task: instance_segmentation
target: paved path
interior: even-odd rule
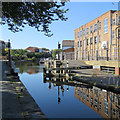
[[[101,79],[102,81],[102,83],[107,84],[109,83],[109,78],[112,78],[110,80],[110,84],[113,84],[114,80],[113,82],[113,76],[111,76],[111,73],[107,73],[102,71],[100,71],[96,69],[83,69],[79,70],[71,70],[77,72],[77,76],[81,77],[83,80],[87,80],[92,81],[97,83],[101,83]],[[70,67],[87,66],[85,65],[88,65],[83,62],[84,61],[76,60],[68,60],[69,66]],[[116,84],[119,78],[117,77],[119,76],[114,75],[115,82]],[[63,61],[63,65],[65,66],[67,62],[68,61]],[[120,81],[119,84],[120,86]]]
[[[2,89],[0,89],[0,92],[2,96],[2,103],[1,101],[2,105],[2,118],[9,118],[14,119],[12,118],[18,119],[16,118],[24,119],[29,118],[31,120],[43,118],[47,118],[45,116],[40,109],[34,100],[28,92],[24,86],[20,81],[18,78],[16,78],[13,76],[6,77],[5,72],[9,72],[8,69],[4,63],[3,64],[1,63],[0,65],[2,66],[0,70],[0,72],[3,71],[2,74],[2,80],[0,82],[2,85]],[[22,89],[24,91],[21,91],[21,87]]]

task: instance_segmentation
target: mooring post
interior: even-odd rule
[[[43,73],[46,74],[46,68],[43,68]]]

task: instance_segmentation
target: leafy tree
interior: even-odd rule
[[[51,31],[49,29],[49,25],[54,21],[60,20],[65,21],[68,19],[65,17],[65,13],[69,10],[61,8],[64,7],[66,2],[2,2],[2,24],[8,24],[9,27],[7,28],[13,32],[17,32],[22,31],[25,26],[28,25],[32,27],[36,27],[34,28],[38,30],[36,31],[44,32],[46,36],[50,37],[51,35],[52,37]],[[65,0],[67,1],[69,0]]]
[[[56,49],[52,50],[52,56],[55,60],[56,57],[56,53],[57,54],[63,51],[64,50],[59,49]]]

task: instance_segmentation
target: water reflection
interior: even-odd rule
[[[42,68],[44,66],[20,66],[22,67],[18,67],[23,69],[23,73],[19,74],[22,81],[30,93],[33,97],[44,113],[48,118],[100,118],[100,116],[103,118],[115,118],[119,119],[120,117],[120,95],[104,90],[102,90],[96,87],[92,87],[88,85],[82,84],[81,82],[77,81],[73,81],[68,79],[62,78],[45,78],[43,77]]]
[[[75,97],[81,101],[86,105],[88,106],[96,112],[101,116],[104,118],[115,118],[119,119],[120,117],[120,95],[110,92],[109,92],[105,90],[101,90],[100,88],[94,87],[92,88],[94,89],[89,89],[85,88],[75,87]]]
[[[67,85],[67,91],[69,91],[69,86],[75,86],[75,97],[79,100],[81,101],[90,108],[94,110],[97,113],[103,118],[115,118],[119,119],[120,117],[120,95],[118,94],[114,94],[116,93],[109,92],[105,90],[101,90],[100,88],[94,87],[92,88],[86,85],[83,85],[82,83],[75,81],[67,80],[64,78],[44,78],[44,83],[49,83],[49,89],[51,89],[51,84],[53,84],[53,85],[58,87],[58,105],[61,101],[61,99],[59,95],[60,95],[60,89],[62,93],[62,96],[64,96],[64,85]]]

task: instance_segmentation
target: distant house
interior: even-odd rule
[[[73,60],[74,58],[74,40],[63,40],[62,43],[62,48],[63,52],[60,53],[60,59],[63,60]]]
[[[0,48],[5,49],[5,42],[0,40]]]
[[[28,47],[27,50],[29,52],[39,52],[39,48],[35,47]]]

